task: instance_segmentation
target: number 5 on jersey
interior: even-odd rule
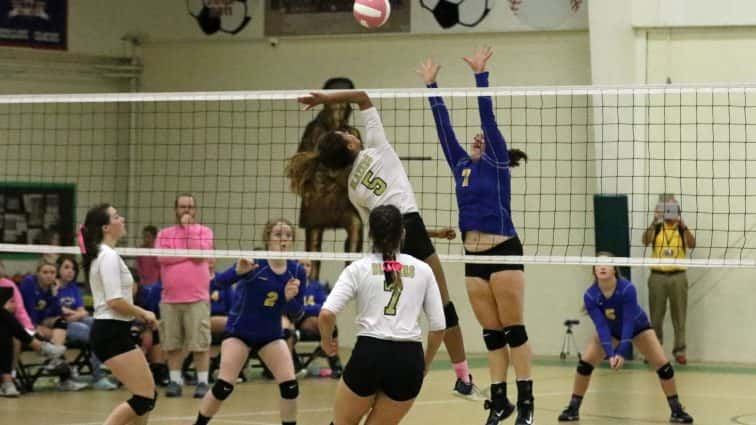
[[[361,184],[368,188],[374,195],[378,196],[382,195],[385,191],[387,187],[386,181],[379,177],[372,177],[374,176],[372,171],[368,171],[365,175],[361,181]]]

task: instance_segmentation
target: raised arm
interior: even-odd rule
[[[309,110],[316,106],[321,104],[342,103],[347,102],[356,103],[361,110],[365,110],[373,107],[372,103],[366,92],[355,90],[348,90],[344,91],[324,92],[312,92],[308,95],[299,97],[298,102],[304,105],[302,110]]]
[[[460,159],[467,158],[467,154],[459,143],[451,124],[448,111],[441,96],[432,96],[428,98],[436,126],[437,133],[442,147],[442,150],[449,165],[453,169]],[[441,65],[433,63],[431,59],[427,59],[416,72],[421,75],[427,88],[437,88],[436,78]]]
[[[639,308],[637,300],[637,293],[635,289],[632,285],[628,285],[625,289],[622,295],[623,301],[623,313],[622,322],[621,339],[614,353],[621,355],[625,359],[629,358],[634,328],[635,320],[639,313]]]
[[[486,141],[485,146],[485,153],[495,161],[499,163],[508,163],[509,159],[508,152],[505,139],[498,128],[494,114],[492,98],[489,96],[478,96],[479,111],[482,127]],[[489,46],[478,50],[471,56],[463,58],[475,74],[476,86],[480,88],[489,86],[488,78],[489,74],[486,70],[486,65],[493,52]]]
[[[587,292],[584,297],[584,304],[587,311],[593,322],[598,334],[600,342],[607,358],[613,356],[614,352],[611,333],[607,322],[602,312],[598,307],[595,301],[594,301]]]

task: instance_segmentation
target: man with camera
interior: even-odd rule
[[[674,331],[674,341],[673,354],[677,363],[683,365],[687,364],[685,333],[685,328],[687,309],[688,282],[685,267],[674,265],[652,266],[648,283],[650,320],[659,340],[663,344],[663,324],[666,313],[668,299]],[[654,220],[643,234],[643,242],[645,246],[652,245],[652,257],[666,259],[685,259],[689,249],[695,248],[696,242],[694,235],[681,217],[680,207],[673,195],[662,195],[656,207]]]

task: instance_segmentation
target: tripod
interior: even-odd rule
[[[560,355],[560,360],[565,360],[570,354],[572,348],[576,353],[579,361],[581,358],[581,354],[578,350],[578,347],[574,335],[572,328],[574,326],[579,325],[579,320],[571,320],[569,319],[564,322],[566,329],[562,342],[562,345]]]

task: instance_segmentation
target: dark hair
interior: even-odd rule
[[[174,203],[174,208],[177,208],[178,206],[178,200],[182,197],[187,197],[191,198],[195,203],[196,201],[193,195],[189,193],[180,193],[180,194],[176,196]]]
[[[79,265],[74,256],[67,254],[61,254],[56,261],[57,269],[57,277],[60,278],[60,270],[63,264],[67,261],[72,263],[74,271],[74,275],[72,281],[76,281],[78,277],[79,271]],[[67,283],[69,282],[64,282]]]
[[[516,167],[520,165],[520,160],[524,160],[524,162],[527,162],[528,158],[527,154],[523,151],[518,149],[509,149],[508,153],[509,155],[509,167],[512,168]]]
[[[151,234],[154,237],[156,237],[158,232],[157,228],[153,225],[148,225],[144,227],[143,226],[142,232],[146,232]]]
[[[355,88],[354,84],[349,78],[343,77],[334,77],[329,79],[324,83],[323,88],[325,90],[335,89],[346,90],[351,90]]]
[[[102,227],[110,223],[110,217],[108,210],[113,205],[105,203],[96,206],[92,208],[87,212],[84,224],[81,230],[84,245],[86,252],[82,254],[83,262],[83,266],[88,282],[90,266],[99,253],[99,245],[104,239],[103,231]]]
[[[319,160],[326,168],[333,170],[346,168],[354,162],[356,156],[347,147],[347,140],[340,134],[335,131],[329,131],[321,136],[318,141],[316,146],[318,154]]]
[[[302,196],[313,191],[315,187],[315,176],[320,164],[331,172],[347,168],[354,162],[356,155],[347,148],[347,140],[334,130],[322,134],[317,140],[314,152],[306,151],[298,152],[290,158],[285,169],[286,176],[291,180],[290,187],[293,192]]]
[[[369,218],[369,236],[373,242],[373,251],[381,254],[384,262],[396,260],[396,253],[400,248],[404,228],[402,215],[398,208],[392,205],[384,205],[374,208],[371,212]],[[384,268],[385,279],[387,283],[399,286],[399,290],[402,290],[401,271],[393,270],[389,271]]]

